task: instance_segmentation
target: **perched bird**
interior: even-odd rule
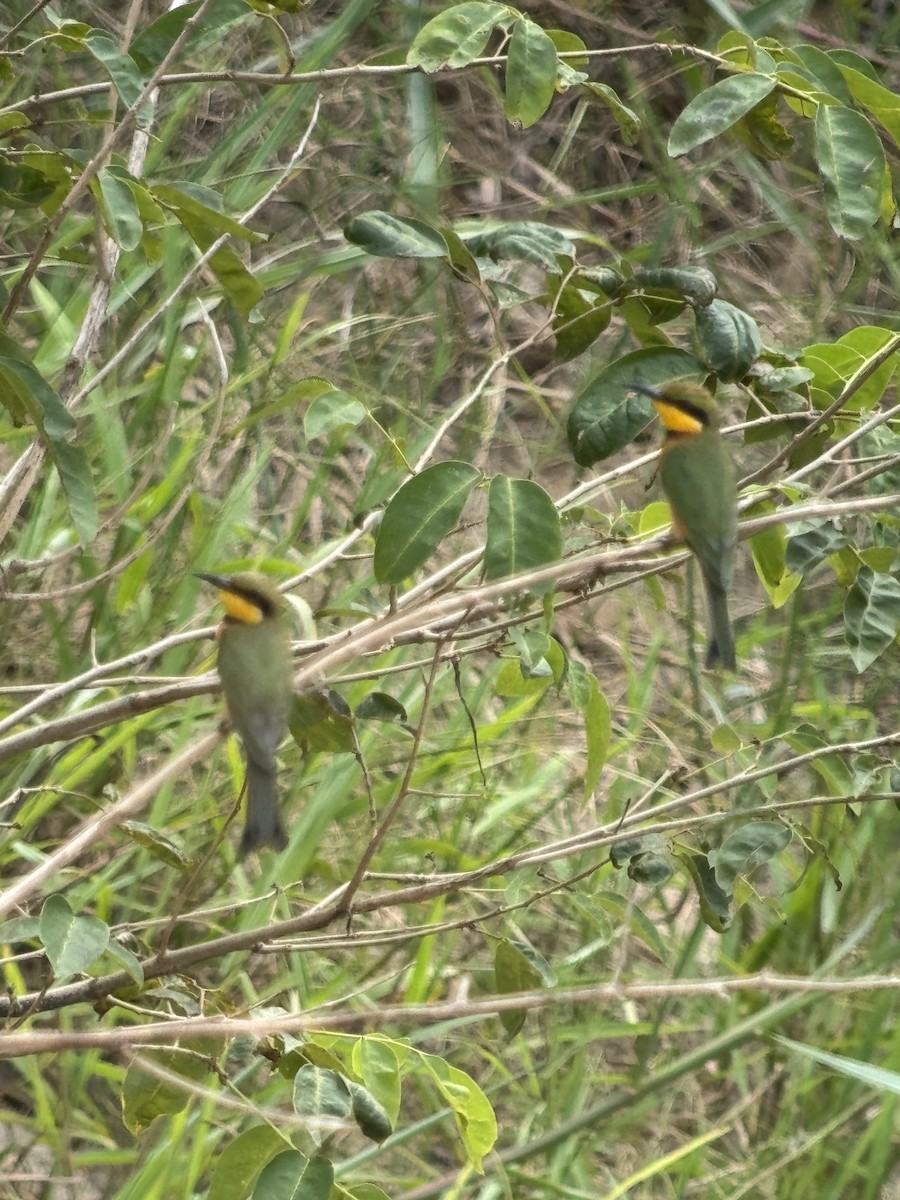
[[[226,614],[217,631],[219,673],[231,722],[243,745],[247,761],[247,816],[240,849],[247,851],[267,844],[281,849],[287,843],[276,796],[276,752],[287,730],[292,696],[292,668],[290,627],[285,602],[274,582],[258,572],[241,572],[228,576],[198,573],[198,577],[218,588]]]
[[[737,534],[737,491],[734,464],[729,450],[720,434],[716,402],[707,389],[700,384],[682,379],[667,384],[660,389],[633,383],[633,389],[649,396],[665,426],[666,436],[661,452],[659,471],[664,492],[672,509],[673,527],[696,556],[703,576],[709,613],[710,635],[706,664],[707,668],[720,664],[731,671],[736,668],[734,637],[727,605],[727,593],[732,580]]]

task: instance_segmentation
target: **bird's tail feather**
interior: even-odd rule
[[[709,642],[706,663],[708,669],[720,664],[727,670],[736,671],[736,660],[733,630],[728,609],[726,591],[706,580],[706,590],[710,627]]]
[[[248,758],[247,769],[247,805],[245,826],[241,844],[242,851],[249,851],[265,845],[281,849],[288,843],[279,810],[276,787],[276,771],[265,769]]]

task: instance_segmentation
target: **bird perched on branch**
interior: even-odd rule
[[[700,384],[686,380],[676,380],[658,389],[637,383],[630,386],[650,397],[665,427],[666,434],[660,457],[659,475],[672,512],[673,528],[684,540],[698,560],[703,577],[709,614],[710,636],[706,664],[708,668],[720,664],[731,671],[736,668],[734,637],[727,604],[727,593],[732,580],[737,536],[737,491],[734,464],[729,450],[720,433],[717,405],[709,391]]]
[[[287,842],[276,795],[277,750],[287,730],[292,696],[292,670],[290,629],[286,604],[275,583],[258,572],[241,572],[228,576],[200,573],[198,577],[218,588],[226,613],[218,629],[218,671],[232,725],[243,743],[247,764],[247,813],[241,848],[245,852],[267,844],[282,849]]]

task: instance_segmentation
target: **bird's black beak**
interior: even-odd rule
[[[230,581],[228,577],[222,575],[205,573],[194,573],[195,577],[200,579],[212,585],[220,590],[228,590],[230,586]]]
[[[661,393],[659,389],[636,381],[632,381],[627,385],[629,390],[640,393],[647,396],[652,400],[657,400],[661,398]]]

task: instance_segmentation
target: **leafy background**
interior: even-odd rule
[[[173,10],[137,2],[127,7],[9,3],[2,18],[0,117],[3,622],[1,911],[6,1028],[0,1043],[0,1195],[67,1197],[787,1196],[880,1197],[896,1193],[898,1063],[895,888],[898,623],[896,321],[897,15],[848,5],[566,6],[196,3]],[[240,861],[233,822],[244,774],[238,746],[220,731],[211,597],[192,572],[260,567],[284,581],[295,616],[298,698],[280,779],[291,842],[282,854]],[[652,482],[656,430],[627,385],[688,373],[715,385],[744,482],[742,551],[733,599],[741,671],[732,679],[702,673],[702,604]]]

